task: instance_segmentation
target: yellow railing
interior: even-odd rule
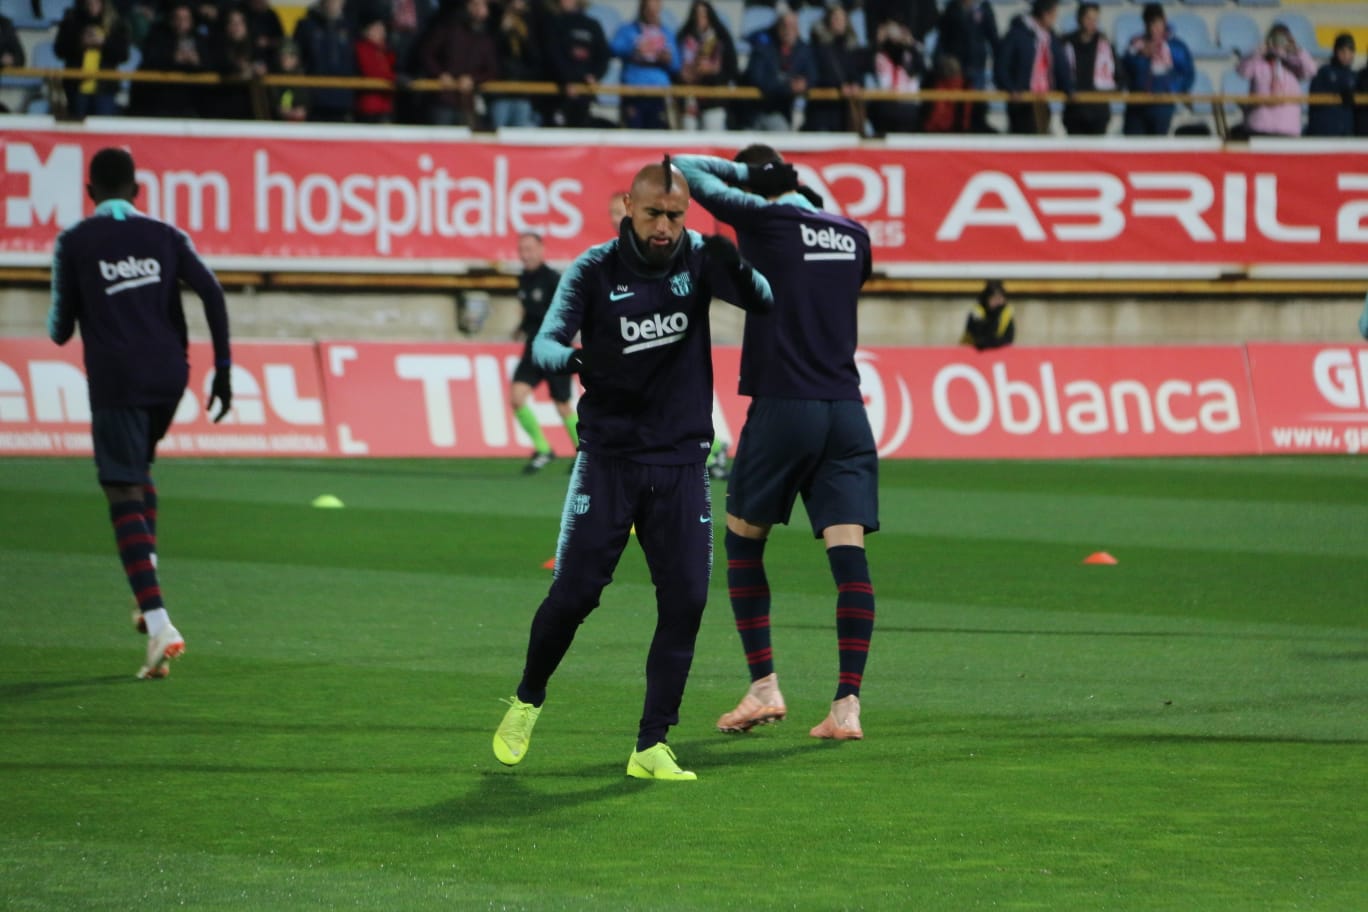
[[[1226,136],[1225,105],[1232,104],[1246,107],[1279,104],[1341,105],[1344,100],[1338,95],[1325,94],[1286,96],[1098,91],[1074,93],[1009,93],[1005,91],[928,89],[913,92],[860,88],[848,92],[830,88],[813,88],[803,94],[808,101],[844,101],[853,106],[857,124],[863,123],[861,106],[868,102],[891,101],[918,102],[948,101],[952,102],[1182,104],[1191,106],[1208,104],[1220,135]],[[323,76],[299,74],[271,74],[247,80],[224,77],[218,74],[138,71],[98,71],[13,67],[0,69],[0,86],[7,77],[41,78],[49,84],[56,111],[62,98],[57,86],[64,80],[98,80],[104,82],[172,84],[207,86],[239,86],[253,88],[295,87],[390,92],[449,93],[457,90],[451,81],[426,78],[395,82],[376,78]],[[477,87],[479,95],[657,97],[672,101],[687,99],[719,99],[742,102],[761,99],[761,93],[751,86],[717,87],[675,85],[660,87],[588,84],[561,85],[548,82],[491,81]],[[1368,105],[1368,93],[1354,96],[1355,103]]]

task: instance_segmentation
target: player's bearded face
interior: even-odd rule
[[[668,193],[661,185],[634,188],[628,199],[628,212],[638,244],[646,260],[653,265],[664,265],[672,256],[685,226],[685,215],[689,202],[688,194],[676,184]]]

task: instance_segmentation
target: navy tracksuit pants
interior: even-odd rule
[[[708,476],[704,462],[680,466],[643,464],[616,457],[580,452],[573,469],[563,515],[552,586],[533,619],[521,693],[543,697],[547,683],[568,650],[579,625],[596,608],[624,550],[634,523],[656,592],[657,621],[646,664],[646,692],[638,739],[638,750],[665,740],[668,728],[676,724],[706,600],[712,564],[713,530]]]

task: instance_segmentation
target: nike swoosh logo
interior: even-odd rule
[[[616,302],[634,296],[634,292],[620,293],[613,292],[609,294],[610,301]]]
[[[701,523],[707,523],[711,521],[711,517],[706,515],[700,515],[698,521]]]

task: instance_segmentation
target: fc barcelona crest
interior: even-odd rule
[[[692,289],[690,275],[687,272],[674,275],[670,279],[670,286],[672,293],[676,296],[688,296]]]
[[[589,510],[590,502],[590,495],[586,494],[574,494],[569,499],[569,510],[572,514],[579,515],[583,515]]]

